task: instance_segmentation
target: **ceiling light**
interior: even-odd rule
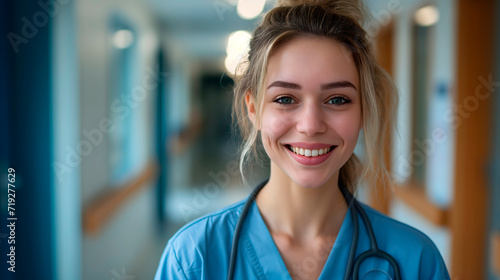
[[[227,70],[231,75],[235,75],[238,65],[243,57],[245,57],[249,50],[249,46],[251,38],[251,35],[248,31],[239,30],[230,34],[228,38],[227,43],[226,50],[227,56],[225,60],[225,66]]]
[[[113,35],[112,41],[114,46],[119,49],[123,49],[127,48],[132,44],[134,40],[134,36],[132,32],[129,30],[125,29],[121,29],[121,30],[116,31]]]
[[[250,38],[251,40],[251,34],[246,31],[240,30],[234,32],[229,35],[226,48],[226,53],[229,55],[237,56],[245,53],[248,52],[249,48]]]
[[[417,24],[423,26],[429,26],[433,25],[437,23],[439,19],[439,12],[436,7],[432,5],[428,5],[421,8],[417,10],[414,17]]]
[[[235,75],[237,66],[238,66],[239,60],[241,57],[234,56],[230,56],[228,55],[225,59],[225,67],[229,74],[233,76]]]
[[[237,12],[240,17],[247,20],[255,18],[260,15],[263,11],[266,1],[267,0],[239,0],[238,3],[237,8]]]

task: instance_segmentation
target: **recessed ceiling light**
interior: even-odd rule
[[[125,29],[121,29],[121,30],[116,31],[113,35],[112,41],[114,46],[119,49],[123,49],[127,48],[132,44],[134,40],[134,36],[132,32],[129,30]]]
[[[439,19],[439,12],[436,7],[432,5],[428,5],[421,8],[417,10],[414,17],[417,24],[423,26],[429,26],[433,25],[437,23]]]
[[[260,15],[263,11],[266,1],[267,0],[239,0],[238,3],[237,8],[237,12],[240,17],[247,20],[255,18]]]

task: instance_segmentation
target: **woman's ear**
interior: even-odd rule
[[[255,122],[256,110],[255,105],[255,101],[251,93],[251,91],[247,91],[245,98],[246,107],[247,107],[248,116],[250,119],[255,128],[258,129],[256,126]]]

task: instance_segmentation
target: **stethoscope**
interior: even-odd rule
[[[373,229],[366,213],[359,202],[354,197],[345,187],[341,186],[339,187],[351,210],[350,211],[353,223],[353,238],[350,249],[346,271],[344,276],[344,280],[348,280],[352,277],[353,280],[357,280],[361,264],[365,259],[373,257],[380,258],[388,261],[393,268],[396,280],[401,280],[400,270],[398,265],[394,258],[387,253],[379,249],[377,243]],[[266,184],[267,180],[258,185],[252,192],[248,198],[243,208],[235,229],[233,237],[228,275],[227,279],[232,280],[236,263],[237,250],[238,246],[240,231],[250,207],[255,200],[257,195]],[[358,212],[359,213],[367,230],[370,242],[371,248],[361,254],[356,259],[355,255],[357,247],[357,243],[359,236],[359,223],[357,217]]]

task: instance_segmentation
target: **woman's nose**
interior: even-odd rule
[[[327,128],[324,115],[321,108],[321,105],[313,104],[303,105],[301,112],[297,116],[298,119],[297,124],[297,130],[302,133],[304,133],[308,136],[312,136],[326,132]]]

